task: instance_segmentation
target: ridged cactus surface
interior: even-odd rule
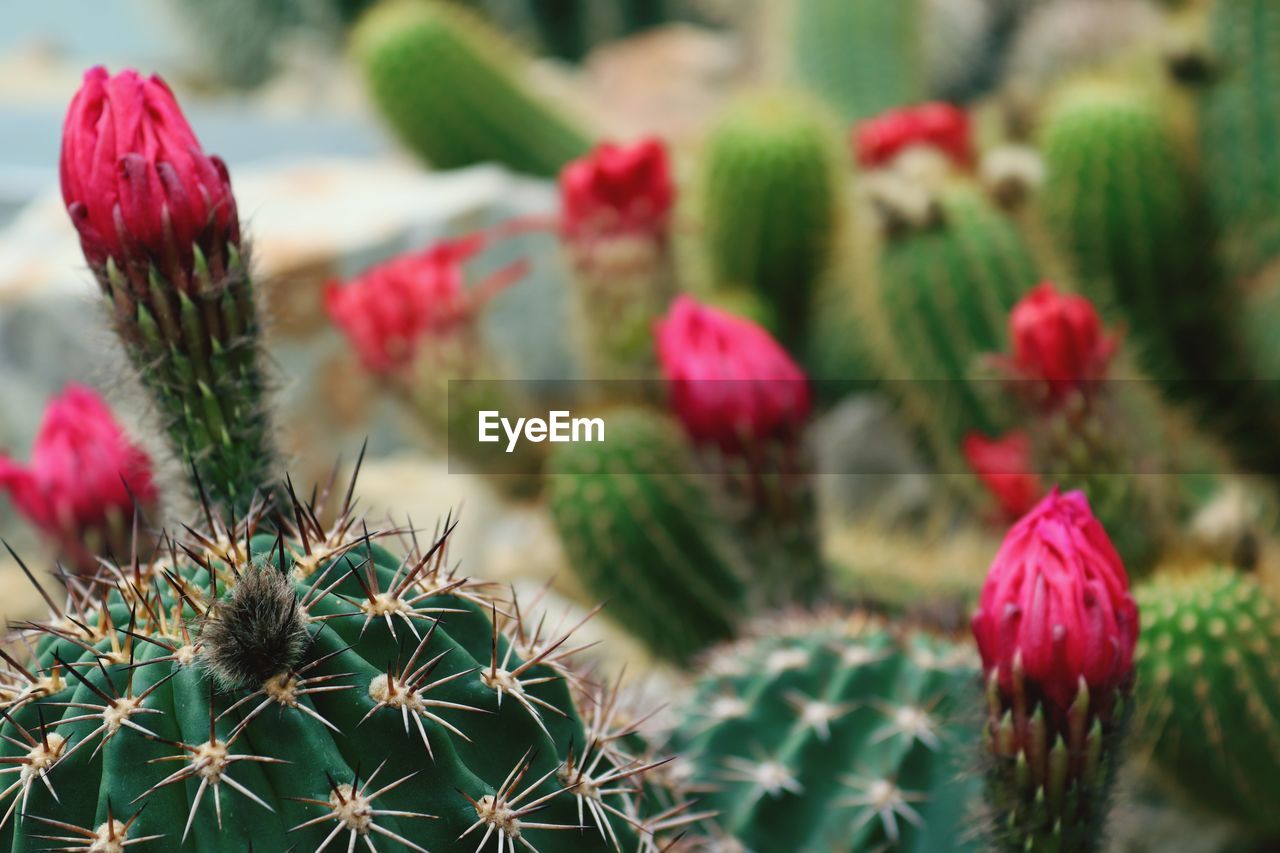
[[[1280,799],[1280,624],[1280,613],[1273,598],[1254,578],[1223,568],[1206,568],[1187,576],[1158,576],[1136,591],[1143,622],[1137,685],[1140,708],[1134,731],[1150,742],[1155,764],[1198,805],[1235,819],[1263,837],[1280,838],[1280,814],[1274,806]]]
[[[571,693],[586,685],[564,668],[564,645],[486,594],[486,585],[453,575],[445,565],[442,541],[397,556],[370,541],[363,524],[344,513],[335,528],[320,529],[311,506],[293,506],[300,525],[287,540],[243,528],[196,531],[155,560],[104,571],[99,592],[76,586],[47,623],[24,628],[35,658],[24,664],[5,654],[1,761],[7,766],[0,847],[17,851],[56,848],[107,852],[126,848],[200,851],[322,849],[333,843],[345,849],[450,851],[513,850],[520,844],[550,851],[633,849],[647,832],[631,789],[641,782],[644,764],[623,754],[607,730],[613,699],[598,696],[579,718]]]
[[[1014,223],[993,207],[974,187],[958,184],[944,190],[938,198],[939,222],[890,237],[883,249],[866,312],[864,332],[875,349],[887,387],[901,399],[909,419],[928,436],[934,453],[941,459],[957,452],[964,435],[975,430],[989,434],[1000,433],[1006,414],[994,383],[973,381],[983,374],[982,358],[1007,350],[1008,314],[1018,299],[1041,279],[1036,260]]]
[[[366,14],[353,35],[354,49],[376,106],[401,140],[416,153],[438,168],[454,168],[491,161],[534,175],[553,176],[567,163],[586,152],[590,144],[587,134],[527,88],[521,78],[528,73],[519,50],[466,11],[436,0],[392,0]]]
[[[754,292],[770,306],[781,342],[791,347],[801,340],[807,328],[813,295],[837,252],[844,218],[845,159],[836,127],[820,106],[792,93],[759,91],[733,105],[713,131],[703,154],[701,211],[707,262],[716,287],[741,287]]]
[[[979,783],[965,768],[979,733],[965,706],[976,693],[977,670],[965,648],[916,634],[899,638],[859,617],[833,621],[804,617],[769,625],[762,633],[714,653],[672,743],[693,766],[691,789],[707,789],[702,804],[719,812],[719,831],[738,840],[744,849],[754,851],[966,850]]]
[[[694,457],[675,425],[662,417],[637,410],[610,413],[605,442],[559,445],[548,461],[548,491],[552,514],[568,555],[570,568],[592,595],[608,602],[606,612],[648,645],[657,655],[684,663],[704,647],[735,635],[746,615],[747,593],[743,578],[743,560],[727,522],[718,515],[710,495],[696,473]]]
[[[887,3],[876,0],[798,0],[790,5],[791,70],[797,80],[830,103],[844,121],[857,121],[888,109],[924,100],[926,81],[921,33],[922,3],[916,0]]]

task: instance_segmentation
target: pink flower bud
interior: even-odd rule
[[[1041,700],[1052,719],[1063,720],[1083,680],[1096,707],[1130,683],[1139,628],[1138,609],[1129,591],[1127,574],[1115,549],[1081,492],[1060,493],[1055,489],[1010,529],[990,568],[971,626],[989,679],[995,672],[1000,692],[1007,696],[1022,688]]]
[[[115,538],[106,529],[132,519],[136,501],[142,509],[155,503],[157,496],[150,457],[128,437],[103,400],[93,390],[72,384],[48,404],[34,443],[30,465],[25,467],[7,457],[0,456],[0,488],[8,493],[16,508],[32,524],[83,567],[87,559],[90,567],[97,548]]]
[[[1044,492],[1043,484],[1032,471],[1031,446],[1029,437],[1021,431],[1013,431],[997,439],[989,439],[977,433],[970,433],[963,441],[963,453],[970,467],[995,500],[1006,520],[1014,521],[1029,511]]]
[[[665,147],[661,140],[651,138],[629,145],[601,144],[586,156],[567,165],[560,175],[562,210],[562,230],[569,239],[618,234],[650,234],[664,237],[675,195]]]
[[[174,282],[186,283],[193,268],[193,247],[198,247],[212,266],[221,262],[229,244],[239,245],[239,225],[227,169],[219,158],[206,156],[168,86],[157,75],[145,79],[132,69],[110,76],[102,66],[87,71],[80,89],[71,102],[64,125],[60,165],[62,195],[90,265],[100,268],[110,257],[123,270],[155,266]]]
[[[473,289],[466,286],[463,265],[488,244],[486,235],[474,235],[457,240],[441,242],[427,251],[405,254],[367,270],[344,287],[332,282],[325,291],[325,307],[334,323],[344,332],[366,368],[373,373],[383,375],[399,372],[411,366],[420,347],[430,336],[444,335],[469,325],[489,298],[524,272],[524,264],[514,264]]]
[[[669,385],[671,405],[695,441],[715,444],[726,450],[740,449],[746,445],[795,434],[809,418],[812,397],[805,375],[777,342],[762,328],[747,320],[701,305],[688,296],[679,296],[656,326],[656,347],[663,374]]]
[[[1050,281],[1037,286],[1014,306],[1010,316],[1010,336],[1012,340],[1014,368],[1024,377],[1047,383],[1051,400],[1059,401],[1067,394],[1084,384],[1104,379],[1118,345],[1115,337],[1104,333],[1099,316],[1091,302],[1082,296],[1060,294]]]
[[[973,153],[970,126],[967,114],[960,108],[941,102],[933,102],[914,107],[895,110],[858,124],[854,129],[853,142],[858,163],[867,168],[884,167],[905,150],[917,146],[931,147],[941,151],[958,166],[967,167],[973,163]]]

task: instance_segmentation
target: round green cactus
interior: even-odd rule
[[[897,637],[858,616],[844,620],[805,617],[769,624],[758,634],[714,653],[671,742],[690,766],[689,790],[707,790],[703,804],[719,812],[716,831],[731,835],[748,850],[964,850],[967,826],[982,787],[975,776],[965,774],[967,759],[979,733],[965,711],[967,695],[977,700],[977,669],[971,651],[921,635]]]
[[[1143,622],[1137,685],[1140,712],[1135,731],[1150,742],[1154,763],[1197,804],[1239,821],[1263,837],[1280,837],[1280,816],[1274,807],[1280,795],[1280,704],[1280,607],[1254,578],[1224,568],[1208,567],[1187,575],[1158,575],[1136,591]]]
[[[735,635],[748,610],[744,561],[727,522],[716,513],[711,496],[698,477],[695,460],[675,425],[662,417],[637,410],[611,413],[604,443],[561,444],[548,460],[548,493],[553,516],[574,573],[591,594],[609,602],[608,613],[662,657],[685,663],[706,646]]]
[[[520,52],[467,11],[437,0],[393,0],[372,9],[360,22],[353,35],[354,48],[376,106],[403,142],[431,164],[441,168],[453,168],[491,161],[534,175],[553,176],[570,161],[584,154],[590,145],[586,134],[525,88],[515,58]]]
[[[779,339],[791,348],[805,340],[814,295],[838,250],[845,217],[845,160],[837,129],[821,107],[792,92],[759,92],[735,104],[714,128],[703,156],[701,183],[701,207],[706,263],[717,287],[742,288],[755,293],[769,306]]]
[[[255,518],[229,529],[217,524],[170,544],[156,560],[108,567],[91,583],[72,583],[65,607],[49,596],[50,620],[19,629],[31,660],[5,655],[0,757],[9,779],[0,794],[0,848],[17,851],[46,848],[50,841],[100,853],[152,842],[150,849],[216,851],[344,848],[378,850],[605,850],[651,843],[669,814],[651,823],[634,791],[654,764],[624,751],[625,726],[612,727],[616,698],[599,694],[566,666],[571,649],[566,635],[549,635],[516,606],[490,598],[484,584],[453,574],[444,561],[445,537],[421,550],[408,532],[372,533],[346,510],[329,529],[316,522],[320,507],[294,503],[296,526],[285,535],[259,535]],[[405,556],[395,556],[376,541],[411,540]],[[575,708],[576,692],[592,710],[585,724]]]

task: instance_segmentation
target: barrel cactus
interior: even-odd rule
[[[637,410],[615,412],[609,417],[606,442],[558,445],[548,462],[547,488],[551,510],[574,573],[592,595],[609,601],[609,614],[648,645],[658,655],[682,663],[707,646],[736,634],[748,601],[742,558],[727,522],[718,515],[708,491],[697,475],[693,455],[674,424],[653,414]]]
[[[791,347],[805,340],[813,297],[838,252],[845,215],[844,192],[845,157],[836,128],[822,108],[792,92],[758,92],[735,104],[719,122],[708,141],[701,168],[701,211],[705,233],[704,255],[715,286],[752,290],[770,307],[780,341]]]
[[[1280,838],[1280,817],[1273,806],[1280,795],[1280,777],[1275,773],[1280,757],[1280,610],[1272,597],[1255,578],[1220,567],[1203,567],[1187,574],[1161,573],[1136,590],[1143,621],[1139,658],[1138,695],[1141,713],[1135,731],[1148,740],[1154,765],[1198,805],[1229,816],[1263,838]]]
[[[569,635],[545,633],[534,616],[489,595],[488,585],[455,574],[445,563],[447,533],[420,548],[408,531],[370,530],[350,512],[350,492],[332,527],[315,520],[324,507],[295,501],[288,530],[270,535],[258,514],[227,528],[212,513],[154,557],[106,567],[93,584],[69,584],[65,605],[46,593],[51,617],[18,630],[30,660],[5,654],[2,761],[10,767],[0,847],[26,851],[51,838],[103,852],[152,838],[166,849],[321,849],[337,839],[349,849],[474,850],[490,849],[603,850],[652,842],[655,829],[634,793],[654,764],[626,752],[604,709],[613,704],[568,667]],[[595,709],[584,723],[576,707]]]
[[[396,134],[416,153],[438,168],[454,168],[489,161],[501,163],[518,171],[550,177],[571,160],[585,153],[590,142],[583,130],[525,88],[516,59],[520,52],[467,11],[436,0],[393,0],[370,11],[353,32],[353,45],[375,103]]]
[[[703,804],[718,811],[717,828],[750,850],[968,850],[967,823],[981,787],[965,770],[969,751],[979,735],[967,717],[965,696],[976,691],[977,671],[969,649],[919,634],[897,636],[860,615],[842,619],[807,616],[768,623],[759,634],[714,652],[671,741],[689,765],[687,783],[692,790],[707,789]]]

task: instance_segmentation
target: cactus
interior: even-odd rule
[[[968,813],[979,789],[976,778],[962,775],[967,755],[979,733],[963,719],[964,697],[975,692],[976,670],[967,649],[921,635],[898,638],[860,617],[837,621],[806,617],[769,626],[758,635],[719,651],[709,660],[707,674],[698,681],[687,715],[678,724],[671,742],[692,766],[691,789],[708,789],[703,804],[719,812],[718,827],[749,850],[965,850]]]
[[[886,3],[875,0],[798,0],[791,7],[791,72],[798,81],[829,102],[843,121],[856,121],[896,107],[923,100],[926,86],[920,33],[921,3],[917,0]]]
[[[516,171],[553,177],[566,163],[586,152],[590,142],[584,132],[524,87],[519,76],[528,73],[517,66],[518,51],[466,11],[435,0],[393,0],[370,11],[358,24],[352,40],[374,102],[397,135],[416,153],[438,168],[455,168],[488,161],[500,162]]]
[[[777,324],[776,332],[784,345],[794,347],[805,339],[814,293],[830,267],[838,249],[845,213],[843,182],[845,159],[836,128],[821,108],[791,92],[760,92],[733,105],[712,133],[704,155],[701,191],[706,260],[716,286],[740,287],[754,292],[769,305]]]
[[[1224,262],[1235,277],[1252,277],[1267,268],[1280,254],[1280,155],[1274,142],[1280,135],[1280,50],[1275,42],[1280,35],[1280,6],[1268,0],[1219,0],[1209,5],[1208,38],[1214,79],[1201,100],[1201,147],[1213,210],[1224,239]]]
[[[881,255],[874,289],[862,288],[864,330],[890,391],[897,394],[914,425],[925,433],[934,456],[953,472],[964,470],[956,458],[963,435],[976,430],[992,436],[1001,432],[1007,415],[999,406],[999,393],[973,380],[984,356],[1006,350],[1008,315],[1016,301],[1041,278],[1034,257],[1013,223],[992,207],[974,187],[957,184],[943,190],[936,201],[937,222],[889,237]]]
[[[1280,837],[1280,816],[1274,807],[1280,792],[1280,696],[1280,614],[1273,599],[1253,577],[1217,567],[1206,567],[1186,575],[1160,574],[1136,591],[1142,617],[1138,685],[1140,719],[1134,730],[1149,740],[1154,763],[1198,805],[1235,819],[1263,837]]]
[[[65,609],[50,596],[51,620],[22,629],[35,658],[24,664],[5,654],[2,761],[15,769],[3,791],[0,848],[25,851],[51,837],[97,851],[122,849],[99,842],[112,833],[127,846],[149,838],[165,850],[321,849],[338,837],[347,849],[490,850],[532,845],[544,851],[630,849],[653,840],[643,807],[631,792],[652,765],[626,754],[611,722],[617,701],[597,694],[567,668],[567,640],[486,594],[487,585],[457,576],[444,565],[445,538],[397,557],[376,543],[402,534],[373,533],[349,511],[350,494],[334,526],[325,529],[315,520],[322,507],[294,502],[296,525],[283,536],[262,534],[256,516],[230,530],[216,521],[155,558],[103,570],[101,595],[72,584]],[[575,691],[592,704],[586,724],[575,709]]]
[[[742,561],[727,523],[716,514],[709,494],[696,475],[695,460],[675,425],[642,411],[618,411],[609,417],[605,442],[559,445],[548,461],[548,490],[552,514],[574,571],[591,594],[610,602],[609,613],[662,657],[684,663],[706,646],[736,635],[747,601]]]

